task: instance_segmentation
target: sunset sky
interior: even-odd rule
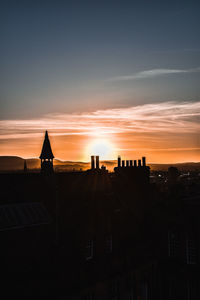
[[[200,161],[200,22],[199,14],[200,2],[189,0],[158,1],[152,0],[128,1],[124,0],[90,1],[65,1],[58,0],[50,1],[9,0],[1,2],[0,19],[0,155],[15,155],[23,157],[39,157],[45,130],[48,130],[55,157],[63,160],[90,161],[90,154],[100,154],[102,159],[116,159],[119,153],[126,159],[136,159],[145,155],[150,163],[170,163],[190,161]]]

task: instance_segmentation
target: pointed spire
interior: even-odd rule
[[[41,152],[40,159],[53,159],[54,157],[54,155],[53,155],[49,139],[47,130],[45,133],[45,138],[43,144],[42,150]]]

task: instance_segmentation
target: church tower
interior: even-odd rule
[[[41,161],[41,173],[46,174],[52,174],[53,172],[53,161],[54,155],[53,155],[49,139],[48,134],[48,132],[46,131],[42,149],[40,157]]]

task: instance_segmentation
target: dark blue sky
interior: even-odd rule
[[[59,112],[78,112],[99,109],[120,107],[164,101],[198,101],[200,93],[200,20],[199,16],[200,6],[199,1],[112,1],[25,1],[8,1],[1,1],[0,20],[0,119],[8,119],[38,117],[44,114]]]

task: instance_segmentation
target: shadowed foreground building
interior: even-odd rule
[[[103,299],[128,300],[172,300],[177,299],[190,300],[199,299],[200,257],[200,222],[199,218],[200,208],[200,190],[199,185],[186,187],[177,183],[171,184],[162,190],[157,185],[149,183],[149,169],[144,158],[142,162],[133,163],[118,162],[118,166],[114,173],[109,173],[99,167],[99,158],[96,165],[91,159],[91,170],[87,172],[75,172],[57,173],[53,172],[53,155],[47,132],[46,133],[41,155],[41,173],[5,174],[0,175],[2,185],[1,192],[0,219],[1,255],[2,260],[1,271],[7,284],[12,286],[12,291],[18,296],[31,299],[42,299],[52,296],[61,299],[99,300]]]

